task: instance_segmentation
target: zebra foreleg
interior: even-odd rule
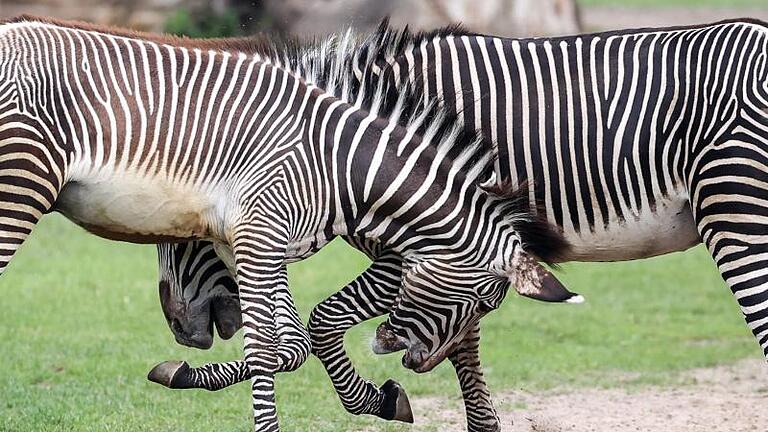
[[[314,352],[325,366],[342,403],[349,412],[356,414],[371,414],[390,420],[412,421],[412,415],[406,394],[399,384],[391,380],[380,387],[360,377],[355,371],[344,350],[343,337],[347,329],[363,321],[387,313],[393,304],[399,289],[401,261],[397,254],[384,254],[376,259],[379,252],[356,244],[358,248],[364,250],[375,259],[370,268],[341,290],[314,308],[310,317],[310,332],[315,345]],[[247,364],[241,361],[204,365],[193,369],[185,362],[171,361],[159,364],[149,374],[148,379],[170,388],[200,388],[208,390],[218,390],[245,380],[251,377]],[[291,325],[280,325],[277,329],[278,335],[284,327],[297,328],[301,323],[290,299],[290,293],[287,289],[279,291],[285,300],[277,302],[278,323],[282,314]],[[280,336],[279,353],[282,346],[292,342],[301,343],[303,339]],[[281,367],[277,372],[293,370],[299,362],[282,362],[289,367]]]
[[[19,248],[42,216],[52,210],[63,184],[62,175],[65,155],[52,150],[52,146],[35,126],[36,122],[28,117],[19,113],[5,98],[0,103],[5,109],[0,111],[0,170],[2,177],[0,184],[0,274],[2,274]],[[12,80],[0,84],[0,94],[7,96],[12,94],[8,88],[14,85]]]
[[[375,259],[368,269],[345,287],[316,306],[310,315],[309,330],[313,352],[322,362],[345,409],[352,414],[368,414],[377,416],[387,420],[395,420],[412,423],[413,416],[406,393],[397,382],[390,380],[380,387],[358,375],[344,348],[344,335],[348,329],[366,320],[386,314],[394,302],[400,287],[401,259],[398,254],[386,253]]]
[[[252,377],[246,361],[234,361],[222,363],[210,363],[194,368],[190,367],[186,361],[166,361],[155,366],[148,375],[147,379],[172,389],[203,389],[211,391],[216,391],[244,381]],[[296,309],[287,285],[281,285],[276,294],[276,309],[278,342],[277,353],[279,363],[276,372],[291,372],[303,364],[310,351],[309,336],[303,325]],[[287,280],[287,275],[283,275],[281,280]]]
[[[278,354],[278,319],[275,313],[279,291],[288,286],[285,257],[289,236],[287,228],[278,221],[262,219],[260,223],[256,221],[241,225],[234,230],[232,243],[236,268],[236,274],[241,306],[244,335],[244,356],[252,378],[252,398],[255,430],[259,432],[274,432],[279,430],[279,425],[275,401],[274,376],[283,361]],[[275,211],[267,206],[263,206],[262,211]],[[307,353],[301,357],[306,358]]]
[[[455,369],[462,391],[467,419],[467,432],[492,432],[501,431],[500,422],[492,403],[491,396],[484,379],[479,357],[480,325],[477,321],[460,343],[448,357]]]
[[[203,389],[211,391],[216,391],[252,378],[249,367],[244,360],[219,363],[209,363],[192,369],[186,361],[167,361],[159,364],[150,371],[148,379],[171,389]]]

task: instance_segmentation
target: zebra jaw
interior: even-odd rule
[[[377,327],[375,339],[373,339],[372,348],[375,354],[387,354],[403,350],[407,350],[402,359],[402,364],[405,368],[410,369],[417,373],[425,373],[431,370],[446,358],[448,354],[465,335],[466,331],[458,334],[441,349],[434,353],[430,354],[429,350],[423,342],[419,341],[413,342],[406,338],[396,335],[394,329],[386,320]],[[466,329],[470,328],[473,322]]]

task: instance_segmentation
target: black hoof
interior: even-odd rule
[[[188,379],[188,373],[190,369],[189,365],[185,362],[171,361],[166,361],[155,366],[149,373],[147,377],[150,381],[155,382],[168,388],[175,389],[182,389],[191,388],[192,386]]]
[[[379,416],[380,417],[387,420],[394,420],[412,424],[414,421],[412,410],[406,393],[399,383],[393,380],[388,380],[381,386],[380,391],[384,394],[384,399]]]

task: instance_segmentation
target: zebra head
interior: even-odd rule
[[[213,342],[213,327],[215,326],[220,337],[228,340],[238,331],[242,323],[237,286],[224,262],[217,255],[211,242],[202,241],[194,242],[158,245],[158,255],[160,272],[159,290],[162,309],[169,326],[174,334],[177,342],[183,345],[204,349],[210,348]]]
[[[378,327],[373,345],[374,352],[381,354],[407,349],[403,359],[403,365],[417,372],[427,372],[449,355],[481,318],[499,307],[506,296],[510,284],[522,296],[548,302],[582,303],[583,297],[567,290],[538,260],[551,264],[560,261],[569,247],[559,230],[551,227],[541,213],[533,211],[519,199],[526,194],[525,188],[512,189],[504,187],[490,189],[491,195],[506,201],[502,207],[506,220],[497,219],[485,226],[486,231],[477,226],[476,234],[498,240],[477,243],[480,259],[469,260],[437,256],[428,257],[407,267],[404,272],[400,292],[388,319]]]

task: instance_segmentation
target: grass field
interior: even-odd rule
[[[169,391],[145,380],[146,373],[157,362],[168,359],[187,359],[194,364],[241,358],[240,340],[217,341],[213,350],[204,352],[176,345],[161,315],[156,287],[155,248],[110,242],[86,234],[58,215],[46,217],[2,278],[3,299],[0,305],[0,431],[250,431],[249,386],[244,384],[216,393],[197,391]],[[483,356],[492,389],[517,388],[534,390],[563,385],[616,385],[614,371],[635,371],[637,382],[663,382],[670,371],[722,363],[746,357],[760,358],[759,348],[746,329],[736,305],[701,246],[689,252],[638,262],[615,264],[574,264],[565,266],[558,275],[572,289],[588,297],[583,306],[543,305],[510,294],[504,306],[483,321]],[[343,411],[318,361],[312,357],[297,373],[279,376],[277,387],[282,425],[286,431],[411,430],[407,426],[387,424],[376,419],[350,416]],[[291,285],[301,312],[306,316],[312,306],[364,269],[365,259],[338,241],[314,257],[290,268]],[[459,393],[451,368],[444,364],[431,374],[416,375],[400,367],[399,354],[376,358],[368,348],[376,322],[351,331],[346,342],[362,374],[381,382],[391,377],[403,382],[410,395],[449,395],[458,401]],[[428,425],[418,424],[412,430],[432,430]]]

